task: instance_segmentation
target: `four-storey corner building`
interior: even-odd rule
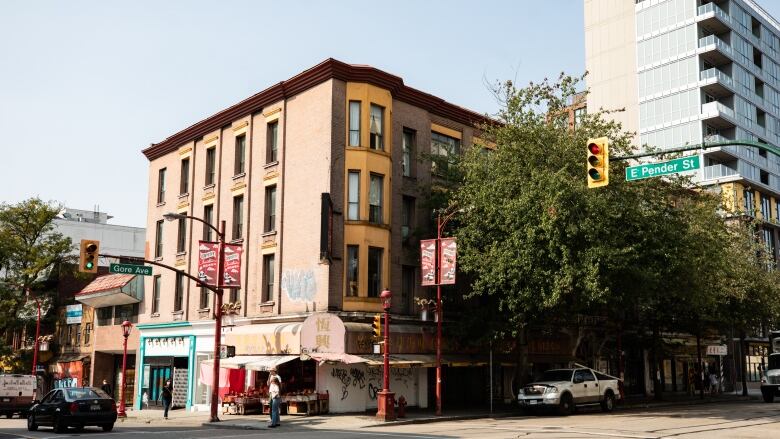
[[[217,240],[216,234],[198,222],[184,219],[166,222],[162,215],[171,212],[199,217],[216,226],[225,220],[227,241],[243,246],[240,289],[226,290],[224,296],[228,313],[221,343],[235,347],[237,356],[223,360],[221,393],[262,390],[269,368],[276,365],[285,381],[285,392],[329,394],[330,411],[362,411],[376,406],[376,392],[381,385],[381,369],[376,361],[370,322],[383,309],[379,296],[383,288],[393,290],[393,364],[423,367],[394,369],[391,382],[397,396],[403,395],[410,405],[427,406],[434,383],[428,376],[435,357],[435,329],[432,322],[422,322],[414,299],[431,295],[419,286],[419,231],[430,233],[430,212],[421,207],[431,178],[431,163],[419,159],[425,154],[450,154],[472,143],[477,125],[487,118],[405,85],[400,78],[368,66],[352,65],[329,59],[181,131],[142,151],[149,160],[148,257],[195,275],[197,269],[199,240]],[[214,299],[208,290],[173,272],[155,268],[154,276],[148,277],[139,315],[140,345],[137,358],[136,408],[147,398],[153,407],[165,380],[173,380],[174,406],[205,410],[209,400],[214,339]]]

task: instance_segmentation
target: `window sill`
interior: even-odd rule
[[[415,182],[417,182],[417,177],[413,175],[408,176],[404,175],[402,175],[404,181]]]
[[[259,306],[273,306],[275,305],[275,301],[265,301],[267,302],[262,302],[257,305]]]
[[[264,237],[273,236],[277,234],[277,231],[275,230],[271,230],[271,231],[262,232],[261,237]]]
[[[364,151],[391,158],[391,153],[383,150],[375,149],[369,147],[359,146],[349,146],[345,149],[348,151]]]
[[[188,251],[180,251],[176,253],[176,256],[179,257],[186,256],[187,252]]]
[[[208,184],[203,187],[203,190],[207,190],[215,188],[215,183],[210,183],[212,184]]]
[[[189,197],[189,192],[184,192],[186,193],[180,193],[178,196],[179,199],[184,199]]]
[[[159,318],[160,316],[159,312],[155,312],[157,313],[151,313],[150,316],[152,318]]]
[[[246,176],[246,172],[240,172],[242,173],[235,174],[232,178],[234,181],[242,178]]]
[[[243,244],[244,240],[244,238],[235,238],[237,239],[233,239],[228,243],[233,244]]]
[[[164,206],[166,204],[165,201],[158,201],[156,205],[158,207]]]
[[[270,162],[263,165],[264,170],[265,169],[276,166],[280,163],[279,162],[278,160],[276,161]]]
[[[211,309],[209,308],[200,308],[196,311],[198,311],[198,313],[206,313],[210,312]]]
[[[346,220],[344,225],[358,225],[375,227],[380,228],[387,230],[391,230],[391,226],[387,224],[383,224],[375,223],[363,220]]]
[[[163,257],[161,256],[156,256],[154,259],[154,261],[162,261],[163,259]]]

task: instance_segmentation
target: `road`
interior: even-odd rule
[[[70,432],[66,435],[57,435],[46,427],[37,432],[27,432],[23,420],[0,420],[0,439],[10,438],[101,437],[106,436],[110,439],[139,438],[226,438],[235,439],[268,437],[281,434],[285,437],[299,439],[315,437],[319,439],[342,438],[400,438],[417,439],[440,438],[544,438],[548,439],[557,438],[639,438],[643,439],[678,438],[767,438],[780,437],[780,404],[767,404],[752,401],[621,411],[606,415],[598,412],[579,413],[568,417],[549,415],[540,416],[439,422],[423,424],[384,426],[353,429],[338,428],[338,422],[316,423],[289,423],[275,430],[232,430],[182,425],[118,423],[113,433],[104,433],[97,429],[88,429],[82,433]]]

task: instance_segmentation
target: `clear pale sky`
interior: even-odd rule
[[[248,96],[331,57],[349,63],[368,64],[402,77],[406,84],[479,112],[494,113],[498,108],[484,82],[511,79],[521,84],[566,72],[577,75],[584,72],[583,0],[485,0],[481,2],[459,0],[371,2],[361,1],[114,1],[49,1],[3,0],[0,6],[0,202],[16,202],[34,196],[61,202],[71,208],[90,209],[96,206],[114,216],[113,224],[145,226],[148,164],[140,150]],[[770,13],[780,18],[780,1],[762,1]]]

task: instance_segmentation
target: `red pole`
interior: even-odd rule
[[[384,367],[383,388],[384,392],[389,392],[390,388],[390,382],[389,377],[390,373],[389,366],[390,341],[389,328],[389,307],[384,308],[385,313],[384,326]]]
[[[36,333],[34,343],[34,350],[32,366],[32,375],[36,375],[37,363],[37,359],[39,344],[40,320],[41,316],[41,312],[40,301],[36,296],[37,314]]]
[[[123,351],[122,378],[120,392],[120,401],[119,408],[117,414],[118,417],[126,417],[125,395],[126,383],[126,377],[127,343],[129,334],[125,333],[124,336]],[[123,326],[123,330],[126,332],[127,331]]]
[[[442,382],[441,371],[441,355],[442,333],[442,303],[440,278],[441,274],[439,255],[441,243],[441,212],[437,217],[437,231],[436,254],[435,258],[436,262],[437,298],[437,307],[436,311],[437,315],[436,357],[436,412],[436,416],[442,416],[442,399],[441,386]]]
[[[220,358],[221,332],[222,304],[222,294],[223,290],[219,287],[224,283],[224,268],[225,234],[225,222],[223,219],[220,223],[219,244],[217,288],[216,297],[215,314],[215,321],[213,374],[210,413],[210,422],[219,422],[218,413],[218,401]]]

